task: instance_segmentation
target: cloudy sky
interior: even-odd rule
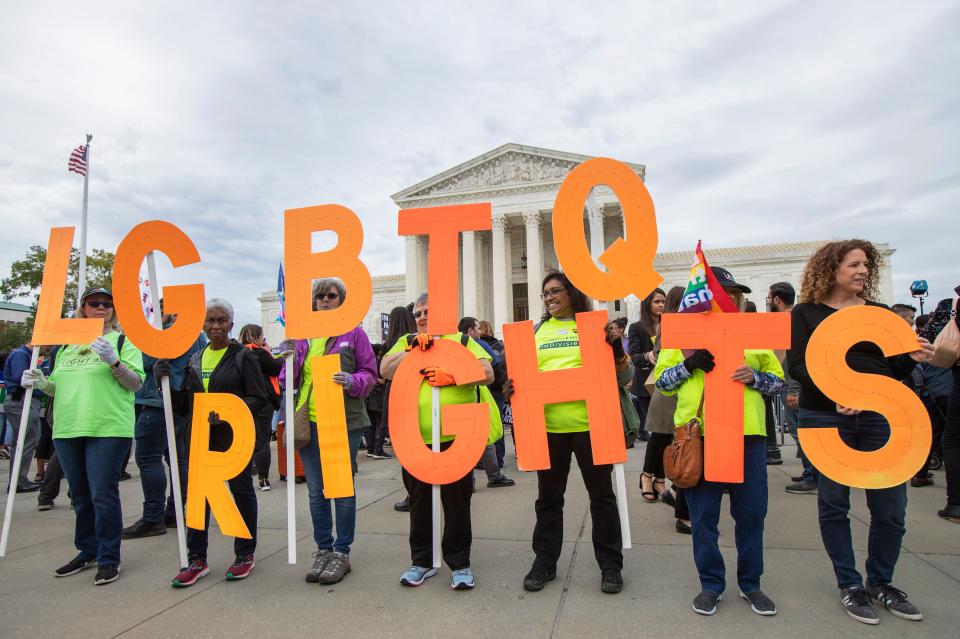
[[[66,171],[67,154],[93,132],[89,246],[113,250],[132,224],[162,218],[181,226],[195,242],[204,261],[186,269],[161,269],[162,282],[204,281],[208,295],[232,299],[243,321],[259,321],[257,294],[276,285],[284,209],[337,202],[353,209],[366,225],[363,257],[374,275],[401,272],[404,243],[394,236],[396,210],[388,195],[509,141],[647,164],[647,183],[657,207],[661,250],[690,249],[699,236],[713,247],[856,236],[894,245],[894,285],[898,301],[907,301],[910,280],[929,279],[933,300],[947,295],[960,278],[954,259],[960,200],[960,5],[956,2],[422,2],[233,2],[82,2],[6,3],[0,10],[0,274],[32,244],[46,244],[50,226],[79,224],[82,178]]]

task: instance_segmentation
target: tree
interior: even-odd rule
[[[0,281],[0,294],[8,301],[14,298],[30,296],[35,310],[38,303],[44,265],[46,258],[46,248],[38,245],[30,246],[25,258],[12,262],[10,276]],[[112,277],[114,253],[100,249],[93,249],[87,260],[87,278],[88,286],[101,286],[112,290]],[[63,309],[64,313],[75,308],[77,297],[77,282],[79,275],[79,249],[72,248]]]
[[[32,332],[32,320],[29,324],[25,323],[4,322],[0,321],[0,353],[8,353],[14,349],[27,343],[30,341]]]

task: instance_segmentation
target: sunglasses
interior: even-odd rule
[[[97,308],[112,309],[114,306],[112,302],[106,301],[84,301],[85,306],[92,308]]]
[[[329,292],[325,294],[320,294],[316,295],[314,299],[318,299],[331,300],[339,299],[340,295],[337,293]]]
[[[417,319],[428,316],[427,315],[427,309],[422,309],[424,310],[415,311],[413,314],[414,318]]]

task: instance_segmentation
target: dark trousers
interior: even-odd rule
[[[256,467],[258,478],[263,479],[268,479],[271,464],[272,452],[270,447],[274,409],[271,403],[266,402],[254,419],[255,427],[255,446],[253,460]]]
[[[643,467],[643,472],[653,474],[655,478],[662,479],[665,477],[663,461],[663,454],[665,450],[673,440],[673,434],[655,433],[650,433],[650,437],[647,443],[646,448]]]
[[[642,440],[647,440],[650,434],[645,430],[645,424],[650,404],[651,398],[648,394],[647,396],[632,396],[632,400],[640,420],[640,428],[638,434],[638,438]]]
[[[947,505],[960,506],[960,367],[956,366],[953,368],[954,384],[950,397],[945,428],[942,439],[943,457],[947,488]]]
[[[690,515],[687,503],[686,494],[686,489],[682,489],[678,487],[674,486],[676,494],[675,503],[675,511],[674,515],[676,519],[680,519],[686,521],[690,521]]]
[[[47,462],[40,490],[38,496],[38,503],[45,504],[52,504],[59,495],[60,491],[61,481],[64,475],[55,446],[53,446],[51,454]]]
[[[592,539],[596,559],[601,569],[622,568],[623,563],[621,530],[618,508],[612,482],[612,465],[594,465],[589,432],[563,433],[547,433],[551,468],[538,471],[538,497],[535,504],[536,522],[533,534],[532,547],[536,555],[535,564],[549,570],[554,570],[562,550],[564,497],[570,469],[571,456],[575,455],[589,497],[592,523]]]
[[[86,558],[96,558],[99,565],[119,565],[121,534],[123,524],[119,488],[119,476],[124,457],[130,446],[130,438],[104,437],[57,438],[56,449],[69,484],[76,519],[75,526],[75,547]]]
[[[442,485],[440,490],[443,513],[443,527],[441,545],[443,560],[452,571],[470,567],[470,552],[472,541],[472,534],[470,504],[472,496],[472,470],[454,483]],[[412,565],[429,569],[433,564],[432,541],[432,485],[419,480],[404,469],[401,474],[410,499],[410,531],[409,538]],[[451,443],[443,443],[440,450],[446,450]]]
[[[365,431],[365,436],[368,453],[375,454],[383,454],[384,443],[387,431],[385,422],[383,423],[381,411],[367,411],[370,418],[371,424]]]
[[[916,477],[923,478],[930,477],[929,462],[931,457],[935,454],[939,455],[942,460],[942,441],[946,425],[946,419],[949,409],[949,397],[945,396],[926,399],[924,400],[931,423],[932,431],[932,436],[930,454],[928,457],[928,463],[924,464],[917,472]]]
[[[40,427],[40,435],[35,453],[36,459],[48,460],[53,452],[52,429],[47,417],[41,416],[39,421]]]
[[[773,402],[777,400],[775,397],[764,395],[765,411],[766,438],[767,450],[776,458],[780,457],[779,443],[777,439],[776,427],[773,406]]]
[[[905,532],[905,515],[907,500],[907,491],[905,483],[890,488],[865,490],[870,517],[866,568],[868,582],[874,585],[890,583],[899,557],[902,539]],[[845,588],[864,584],[857,569],[848,514],[850,507],[850,489],[817,472],[819,522],[822,539],[835,571],[838,587]],[[888,441],[890,430],[887,420],[879,413],[866,411],[850,416],[841,415],[835,411],[800,410],[800,427],[832,427],[838,429],[841,440],[849,447],[859,451],[875,451]]]
[[[735,543],[737,550],[737,580],[741,591],[747,593],[759,590],[763,567],[763,535],[767,504],[766,438],[757,436],[746,436],[744,440],[744,483],[720,483],[702,479],[696,486],[684,490],[691,518],[694,557],[702,588],[719,594],[725,590],[725,564],[718,542],[719,535],[718,526],[724,488],[728,488],[730,493],[730,511],[735,523]]]

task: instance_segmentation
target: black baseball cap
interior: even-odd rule
[[[725,287],[738,289],[744,293],[750,293],[752,292],[750,288],[735,281],[731,273],[722,267],[711,266],[711,270],[721,286]]]
[[[81,304],[89,297],[96,294],[104,295],[108,297],[112,300],[113,298],[112,293],[108,289],[101,287],[96,288],[90,288],[85,290],[80,300]]]

